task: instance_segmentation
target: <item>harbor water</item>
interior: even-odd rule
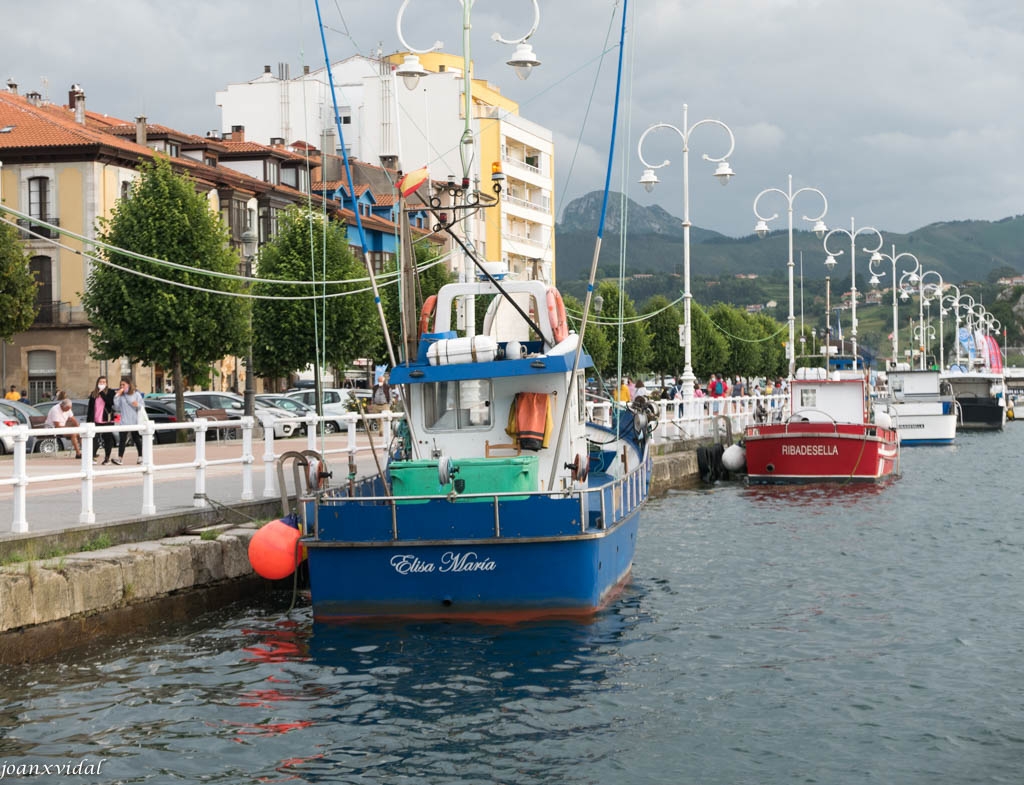
[[[124,783],[586,783],[915,784],[1018,783],[1024,781],[1024,516],[1020,486],[1024,424],[1009,423],[1003,433],[959,434],[955,446],[904,449],[902,478],[884,486],[749,488],[729,483],[654,499],[645,510],[632,582],[610,607],[589,623],[552,622],[505,628],[450,624],[404,624],[336,628],[314,624],[305,604],[288,613],[288,596],[236,605],[187,620],[167,621],[45,663],[7,668],[1,676],[0,760],[6,780]],[[33,774],[26,767],[83,764],[101,769],[75,776]]]

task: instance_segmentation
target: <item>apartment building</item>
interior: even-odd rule
[[[267,144],[273,137],[319,139],[323,150],[341,154],[343,149],[351,158],[390,169],[412,170],[427,165],[438,201],[460,224],[460,233],[468,236],[481,259],[504,264],[519,277],[555,280],[554,146],[552,132],[520,116],[518,104],[503,96],[499,88],[486,80],[470,78],[472,145],[464,144],[465,116],[463,58],[439,52],[420,56],[427,73],[411,91],[393,74],[405,53],[376,58],[357,56],[332,64],[342,141],[338,133],[326,69],[307,70],[293,78],[285,65],[279,65],[276,74],[266,65],[261,75],[246,83],[231,84],[217,94],[224,129],[244,124],[250,139]],[[467,190],[493,194],[492,166],[497,163],[503,171],[501,199],[496,206],[455,216],[450,209]]]

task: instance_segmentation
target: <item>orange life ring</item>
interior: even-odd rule
[[[567,338],[569,333],[567,319],[563,299],[556,287],[549,287],[547,290],[547,305],[548,313],[553,335],[556,343],[559,343]]]
[[[437,299],[437,295],[430,295],[424,302],[421,311],[419,323],[419,335],[421,336],[425,333],[431,332],[430,324],[436,307]]]

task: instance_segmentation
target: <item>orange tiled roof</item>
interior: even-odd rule
[[[71,113],[66,110],[62,113],[54,110],[53,105],[36,107],[24,98],[8,92],[0,92],[0,139],[0,149],[92,147],[99,145],[117,148],[128,154],[151,156],[152,151],[129,140],[110,135],[90,126],[77,123]]]

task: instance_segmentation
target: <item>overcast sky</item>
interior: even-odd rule
[[[645,158],[673,162],[658,172],[662,184],[650,195],[635,183],[642,172],[635,145],[642,131],[655,122],[682,124],[682,104],[688,103],[690,125],[705,117],[721,120],[732,129],[737,144],[730,161],[738,176],[723,190],[700,155],[722,156],[729,140],[719,127],[701,126],[690,139],[690,214],[694,225],[741,237],[754,229],[753,200],[765,188],[784,188],[791,172],[795,187],[818,187],[829,199],[829,226],[869,226],[902,233],[939,220],[998,219],[1024,212],[1024,3],[1019,0],[631,0],[623,106],[613,188],[682,216],[682,146],[678,137],[666,131],[651,134]],[[148,0],[37,0],[33,3],[5,1],[0,32],[0,79],[14,78],[21,92],[36,89],[65,104],[69,85],[82,84],[89,109],[128,119],[144,113],[150,121],[199,134],[222,126],[214,92],[261,75],[264,64],[290,63],[292,75],[324,64],[314,0],[183,0],[170,4]],[[605,42],[618,43],[620,4],[608,0],[541,0],[541,26],[530,42],[543,65],[525,82],[518,81],[504,64],[512,50],[490,40],[492,31],[513,39],[527,32],[533,17],[529,0],[478,0],[474,9],[472,42],[476,71],[521,105],[521,115],[553,130],[556,142],[556,206],[603,186],[614,85],[615,51],[596,72]],[[402,49],[394,27],[400,0],[320,0],[330,59]],[[449,52],[461,53],[461,6],[458,0],[412,0],[402,29],[411,46],[424,49],[440,38]],[[785,228],[786,199],[768,194],[759,205],[761,212],[780,213],[772,228]],[[820,212],[820,199],[808,192],[795,199],[795,217]]]

